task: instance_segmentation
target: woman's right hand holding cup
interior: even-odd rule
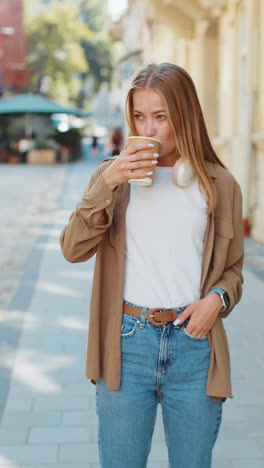
[[[119,185],[131,179],[143,179],[152,174],[148,173],[153,165],[153,169],[157,163],[158,154],[150,152],[154,146],[153,144],[141,143],[137,143],[123,150],[111,165],[104,171],[102,175],[105,181],[109,186],[113,190]],[[141,168],[142,173],[133,173],[133,171]]]

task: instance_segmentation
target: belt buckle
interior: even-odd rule
[[[150,310],[147,314],[147,318],[151,324],[155,326],[159,326],[164,325],[168,323],[168,321],[158,321],[158,323],[155,319],[155,315],[158,311],[158,313],[166,312],[166,308],[157,308]]]

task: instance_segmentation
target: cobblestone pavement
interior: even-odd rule
[[[59,235],[76,203],[81,197],[94,166],[90,163],[82,161],[66,166],[43,167],[1,166],[0,183],[2,224],[0,250],[1,259],[0,370],[1,391],[0,396],[0,467],[25,468],[92,468],[99,467],[96,439],[95,388],[84,376],[89,300],[94,260],[81,264],[70,264],[62,256],[58,242]],[[264,322],[263,311],[264,247],[252,241],[246,240],[245,282],[243,299],[225,322],[231,350],[234,398],[224,403],[224,417],[218,441],[215,446],[213,468],[259,468],[264,466],[264,372],[264,351],[262,340]],[[168,466],[161,416],[159,411],[148,468],[163,468]]]
[[[1,264],[0,275],[1,292],[0,299],[0,307],[5,306],[9,303],[14,294],[27,257],[32,247],[34,241],[39,234],[42,226],[47,223],[52,223],[56,208],[57,200],[61,192],[61,184],[63,183],[65,175],[65,167],[61,166],[33,166],[1,164],[0,169],[0,200],[1,205],[0,216],[1,227],[0,238],[0,260]]]

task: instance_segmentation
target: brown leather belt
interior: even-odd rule
[[[168,322],[175,321],[177,317],[177,311],[182,312],[186,307],[180,307],[176,309],[169,310],[164,308],[159,308],[151,309],[147,310],[146,318],[151,324],[155,326],[159,326],[167,324]],[[134,316],[141,317],[142,313],[142,308],[133,306],[128,304],[123,304],[123,313]]]

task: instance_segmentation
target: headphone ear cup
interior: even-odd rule
[[[179,158],[173,167],[172,172],[172,177],[173,183],[179,187],[180,187],[184,188],[190,186],[194,181],[196,177],[190,161],[187,159]]]

